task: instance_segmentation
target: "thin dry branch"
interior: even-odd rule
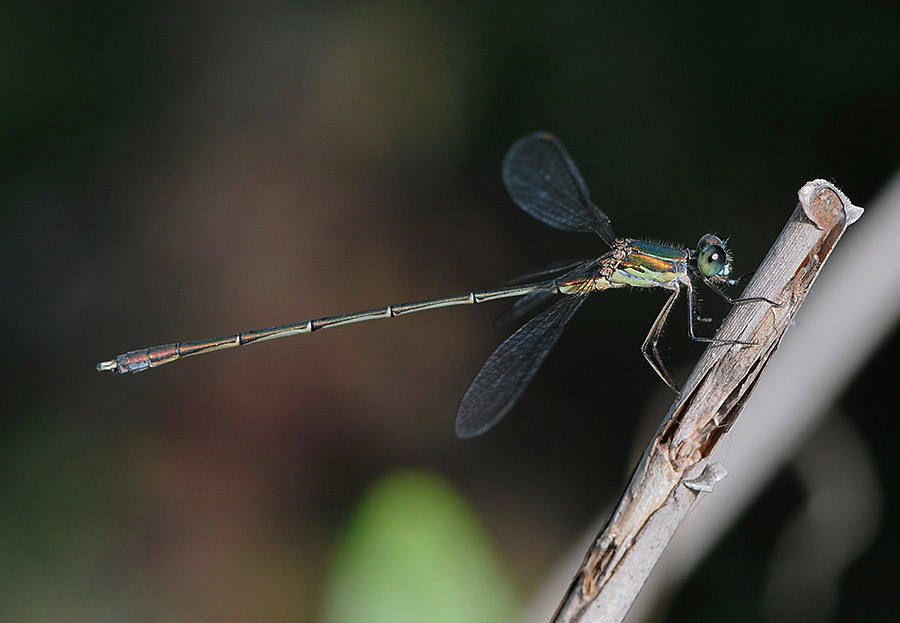
[[[553,618],[553,622],[621,621],[674,532],[686,516],[700,492],[709,491],[726,473],[720,465],[707,463],[708,457],[735,421],[824,264],[847,227],[858,219],[863,210],[853,205],[841,191],[826,181],[814,180],[799,190],[800,203],[746,290],[744,297],[765,297],[781,304],[754,303],[736,306],[723,324],[718,337],[756,343],[752,346],[712,346],[706,350],[647,447],[613,515],[593,543]]]

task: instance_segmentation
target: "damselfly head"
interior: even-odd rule
[[[727,279],[732,269],[730,252],[727,250],[726,241],[711,233],[702,237],[698,243],[697,250],[692,253],[692,258],[696,263],[697,269],[706,277],[715,281]]]

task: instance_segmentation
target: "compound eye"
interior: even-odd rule
[[[697,258],[697,268],[707,277],[713,277],[719,275],[723,270],[727,263],[727,259],[725,251],[722,246],[715,244],[710,244],[699,251]]]
[[[725,244],[723,240],[718,236],[712,233],[708,233],[702,237],[698,243],[697,247],[698,251],[702,251],[705,248],[712,245],[717,245],[724,248]]]

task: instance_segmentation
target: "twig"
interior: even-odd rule
[[[734,422],[793,319],[820,270],[847,227],[858,219],[863,210],[853,205],[840,190],[824,180],[814,180],[799,190],[800,203],[746,290],[743,297],[765,297],[781,304],[755,303],[735,306],[723,324],[718,337],[756,343],[752,346],[712,346],[706,350],[647,447],[613,515],[593,543],[553,618],[553,622],[621,621],[671,537],[701,491],[709,491],[726,473],[720,465],[707,463],[707,458]]]

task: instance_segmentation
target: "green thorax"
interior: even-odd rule
[[[679,274],[685,272],[685,267],[688,257],[688,251],[679,248],[640,240],[625,240],[624,250],[626,254],[624,259],[619,262],[615,268],[610,281],[614,284],[628,285],[636,287],[656,287],[677,280]]]

